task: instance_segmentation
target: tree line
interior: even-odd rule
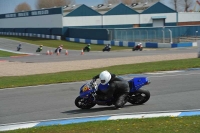
[[[185,12],[192,11],[196,3],[196,0],[167,0],[169,3],[171,8],[179,12],[183,11]],[[36,9],[48,8],[64,6],[67,5],[71,5],[76,3],[75,0],[37,0],[36,3]],[[140,3],[138,2],[144,3],[148,1],[149,2],[156,2],[161,1],[159,2],[163,2],[166,0],[102,0],[103,2],[103,4],[114,4],[123,3],[127,5],[131,5],[133,3]],[[30,5],[25,2],[23,2],[16,6],[15,11],[15,12],[26,11],[32,10]]]

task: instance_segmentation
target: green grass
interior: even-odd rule
[[[75,124],[64,125],[60,125],[44,127],[33,128],[27,129],[23,129],[11,131],[3,132],[4,133],[199,133],[200,129],[200,116],[193,116],[191,117],[162,117],[158,118],[138,119],[128,119],[124,120],[108,121],[90,122]]]
[[[108,67],[95,69],[83,70],[66,72],[62,72],[49,74],[42,74],[36,75],[22,76],[0,77],[0,88],[7,88],[11,87],[28,86],[39,85],[56,83],[60,83],[76,81],[81,81],[90,79],[95,75],[99,74],[102,70],[107,70],[118,75],[129,74],[133,74],[149,72],[161,71],[172,70],[177,70],[191,68],[195,68],[200,67],[200,60],[199,58],[196,58],[192,59],[185,59],[181,60],[165,61],[156,62],[144,63],[137,64],[121,65]]]
[[[25,42],[38,45],[43,45],[45,46],[57,48],[58,46],[62,44],[64,49],[79,50],[80,50],[87,45],[83,43],[78,43],[72,42],[61,40],[52,40],[39,38],[25,37],[21,37],[5,36],[0,36],[0,38],[5,38],[18,41]],[[104,45],[101,45],[91,44],[91,51],[101,51],[103,49]],[[112,46],[112,50],[116,50],[131,49],[131,48],[126,47]]]
[[[10,53],[12,52],[1,51],[0,49],[0,57],[3,57],[16,56],[20,54]]]

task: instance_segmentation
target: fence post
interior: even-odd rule
[[[172,31],[169,29],[168,29],[170,33],[170,43],[172,44],[173,43],[172,36]]]
[[[165,35],[164,30],[162,30],[163,34],[163,43],[165,43]]]

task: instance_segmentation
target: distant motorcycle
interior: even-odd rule
[[[90,52],[91,46],[90,48],[90,44],[89,44],[83,48],[83,51],[86,52]]]
[[[115,98],[114,97],[110,99],[106,100],[100,100],[96,99],[96,93],[97,89],[99,91],[104,90],[106,86],[100,85],[102,84],[97,84],[96,81],[90,81],[92,82],[88,82],[82,85],[80,89],[79,95],[75,100],[75,104],[78,108],[83,109],[89,109],[95,106],[96,104],[99,105],[109,106],[114,105]],[[147,90],[141,89],[141,87],[146,85],[150,84],[149,79],[148,81],[147,77],[136,77],[128,81],[130,90],[129,89],[129,93],[127,97],[127,101],[132,104],[139,105],[144,103],[148,101],[150,97],[150,92]]]
[[[58,51],[60,54],[62,49],[60,48],[56,48],[54,52],[57,53]]]
[[[36,52],[41,52],[42,50],[42,44],[41,46],[37,48]]]
[[[108,51],[108,53],[111,49],[111,46],[110,45],[106,45],[102,50],[104,53],[104,51]]]
[[[21,47],[17,47],[17,51],[20,51],[22,48]]]
[[[134,46],[132,49],[132,51],[138,51],[136,50],[142,51],[143,49],[143,48],[142,44],[141,44]]]
[[[63,45],[60,45],[60,46],[56,48],[54,52],[57,53],[58,51],[60,54],[63,48]]]
[[[17,51],[20,51],[22,48],[20,43],[17,48]]]

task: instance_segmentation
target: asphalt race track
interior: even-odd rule
[[[141,74],[143,76],[147,76],[150,80],[151,84],[142,88],[147,89],[151,92],[151,98],[146,104],[138,106],[127,104],[124,108],[120,110],[116,110],[112,107],[100,106],[96,106],[89,110],[82,110],[77,108],[74,104],[74,100],[78,95],[80,86],[85,82],[78,82],[61,84],[57,84],[41,86],[25,87],[5,89],[0,90],[0,124],[4,124],[11,123],[32,121],[52,119],[67,118],[88,116],[105,115],[112,114],[145,112],[158,111],[183,110],[199,109],[200,105],[199,100],[200,91],[199,87],[199,83],[200,69],[195,70],[181,71],[176,72],[145,74]],[[51,49],[53,48],[43,47],[43,52],[38,55],[34,55],[16,58],[8,57],[0,58],[0,60],[16,61],[21,62],[51,62],[73,60],[77,60],[109,58],[121,57],[136,56],[156,55],[160,55],[180,53],[197,53],[197,48],[164,49],[155,50],[133,51],[125,51],[98,52],[94,52],[84,53],[84,55],[80,55],[81,51],[75,50],[69,50],[69,55],[64,55],[65,49],[60,56],[55,55],[45,55],[47,49]],[[16,47],[18,46],[19,42],[0,38],[0,48],[9,50],[16,51]],[[35,51],[38,46],[35,45],[22,43],[22,52],[26,52],[36,54]],[[122,76],[127,80],[135,76],[141,76],[139,75],[130,74]]]
[[[151,97],[149,101],[145,104],[136,106],[128,104],[120,110],[116,110],[111,106],[96,106],[89,110],[82,110],[77,108],[74,104],[74,100],[78,95],[80,86],[85,82],[78,82],[62,84],[58,84],[42,86],[29,87],[15,88],[0,90],[0,124],[1,124],[32,121],[63,118],[67,118],[89,116],[103,115],[125,113],[137,113],[142,112],[161,111],[180,110],[184,110],[199,109],[200,105],[199,99],[200,91],[199,86],[199,82],[200,70],[190,70],[186,71],[163,73],[146,74],[141,76],[147,76],[150,80],[151,84],[142,88],[147,89],[151,92]],[[138,75],[131,74],[123,76],[127,80],[135,76],[140,76],[142,75]]]
[[[7,57],[0,57],[0,60],[7,60],[12,62],[14,61],[21,62],[25,62],[29,63],[34,62],[56,62],[63,61],[80,60],[99,59],[109,58],[124,57],[137,56],[156,55],[176,54],[191,53],[197,53],[197,51],[198,51],[196,47],[192,48],[166,49],[168,48],[156,50],[154,49],[144,49],[144,51],[131,51],[131,49],[126,51],[114,51],[108,52],[94,51],[88,52],[90,53],[85,52],[84,55],[81,55],[81,50],[68,50],[68,54],[66,57],[65,52],[67,50],[63,49],[61,54],[58,57],[56,54],[52,55],[46,55],[46,51],[49,50],[55,50],[55,48],[43,47],[43,51],[41,53],[37,53],[35,52],[38,47],[37,45],[22,43],[22,47],[21,52],[26,52],[34,54],[41,54],[39,55],[34,55],[21,57],[17,58]],[[16,49],[19,43],[20,42],[16,41],[0,38],[0,47],[1,49],[5,49],[13,51],[16,51]],[[102,48],[104,47],[103,45]]]

